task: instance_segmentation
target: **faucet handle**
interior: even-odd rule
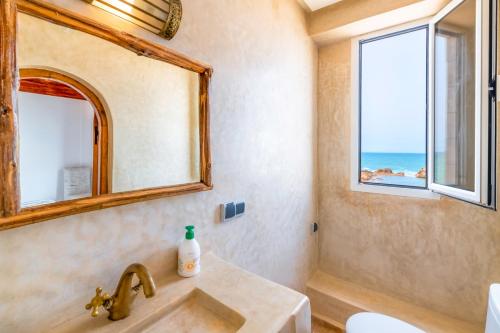
[[[104,306],[106,308],[112,298],[108,293],[104,293],[102,296],[101,294],[103,290],[99,287],[97,288],[96,289],[96,295],[91,299],[90,303],[86,304],[85,308],[88,310],[92,309],[91,314],[92,318],[98,316],[99,312],[99,308],[100,306]]]

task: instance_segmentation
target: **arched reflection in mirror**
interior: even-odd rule
[[[108,120],[102,103],[96,95],[81,82],[61,73],[43,69],[21,69],[18,105],[19,114],[21,207],[23,208],[108,193],[109,184],[108,173]]]

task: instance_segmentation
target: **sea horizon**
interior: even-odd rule
[[[421,169],[426,167],[426,153],[412,153],[404,152],[398,153],[392,152],[388,153],[380,152],[363,152],[361,155],[361,169],[371,171],[388,168],[392,170],[395,173],[402,172],[409,177],[415,177],[416,175]]]

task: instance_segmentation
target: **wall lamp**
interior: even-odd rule
[[[163,37],[169,40],[173,38],[177,31],[180,25],[182,17],[182,7],[181,0],[82,0],[88,3],[98,7],[108,12],[118,16],[126,20]]]

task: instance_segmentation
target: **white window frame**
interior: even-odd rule
[[[441,197],[427,188],[415,188],[396,186],[371,184],[359,182],[360,166],[359,160],[360,138],[360,134],[359,122],[360,118],[359,89],[360,84],[359,79],[359,51],[360,41],[418,28],[427,25],[429,20],[425,19],[374,32],[353,38],[351,41],[351,90],[352,94],[351,109],[351,182],[350,186],[352,191],[364,192],[429,199],[438,199]]]
[[[485,196],[487,196],[488,180],[488,145],[484,144],[488,139],[488,131],[484,130],[488,127],[489,89],[489,53],[483,50],[489,50],[489,5],[488,0],[476,0],[476,20],[475,109],[475,191],[468,191],[434,183],[434,52],[435,24],[463,3],[466,0],[453,0],[437,14],[430,18],[371,33],[351,39],[351,76],[352,80],[351,139],[351,190],[355,191],[422,198],[433,199],[439,199],[441,194],[485,206]],[[360,41],[416,28],[424,25],[428,25],[428,79],[427,86],[428,90],[427,131],[427,188],[420,189],[386,185],[367,184],[359,181],[360,170],[359,151],[360,147],[359,142],[360,135],[359,120],[360,116],[359,97],[359,53]],[[492,177],[496,177],[496,163],[494,169]]]
[[[435,37],[435,25],[447,15],[466,1],[464,0],[453,0],[436,15],[432,17],[429,23],[429,111],[428,165],[428,182],[430,190],[463,200],[479,204],[484,203],[487,195],[487,182],[486,184],[488,159],[487,146],[482,144],[487,138],[483,137],[488,133],[484,129],[488,124],[488,78],[489,74],[488,63],[488,52],[483,52],[483,48],[488,49],[488,37],[489,31],[488,26],[489,6],[484,6],[483,2],[487,3],[487,0],[476,0],[476,25],[475,48],[475,128],[474,188],[474,192],[434,183],[434,102],[434,67],[435,47],[434,43]]]

